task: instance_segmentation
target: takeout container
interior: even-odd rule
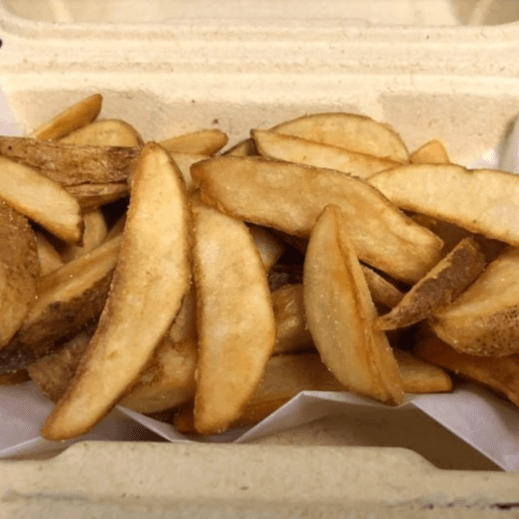
[[[287,118],[315,111],[348,111],[362,113],[393,125],[412,150],[433,137],[444,141],[453,161],[469,165],[489,150],[497,148],[519,110],[519,1],[500,1],[330,2],[316,7],[312,2],[220,2],[114,1],[105,2],[4,0],[0,4],[0,83],[23,130],[29,129],[85,95],[100,91],[104,97],[103,117],[120,117],[135,125],[146,139],[158,139],[201,128],[217,127],[229,133],[231,144],[247,136],[251,127],[267,128]],[[512,513],[519,496],[518,475],[492,472],[449,472],[436,469],[410,450],[370,447],[347,448],[343,445],[377,445],[383,434],[371,443],[355,434],[355,419],[366,428],[391,429],[390,417],[334,417],[266,439],[263,443],[283,443],[283,447],[268,446],[132,443],[85,443],[74,446],[53,460],[0,462],[0,488],[5,489],[0,510],[5,516],[32,512],[59,517],[77,514],[136,517],[159,517],[169,509],[180,515],[220,516],[227,512],[256,514],[265,509],[278,516],[328,514],[356,510],[398,515],[456,512],[457,517],[472,517],[471,513]],[[457,439],[438,431],[439,427],[415,415],[402,418],[402,430],[415,432],[439,450],[415,448],[439,466],[454,468],[492,468]],[[412,440],[400,443],[394,436],[387,445],[415,447]]]

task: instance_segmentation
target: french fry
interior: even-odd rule
[[[376,320],[375,325],[378,329],[389,330],[406,327],[428,318],[439,307],[448,305],[482,273],[486,265],[485,259],[476,242],[470,238],[465,238],[427,274],[411,288],[391,311],[381,316]]]
[[[389,126],[362,115],[346,113],[317,113],[303,116],[295,119],[283,122],[272,128],[275,132],[302,138],[320,143],[344,148],[354,152],[363,153],[402,163],[409,163],[409,154],[405,145],[400,136]]]
[[[249,225],[249,230],[257,247],[266,272],[269,272],[283,254],[285,250],[285,247],[282,241],[273,234],[263,227],[253,225]]]
[[[85,98],[61,112],[54,117],[49,121],[34,129],[30,134],[31,137],[44,140],[52,140],[59,139],[95,120],[101,111],[103,99],[100,94],[95,94]]]
[[[0,385],[13,385],[20,384],[26,382],[31,379],[30,378],[28,373],[26,369],[22,369],[11,373],[0,375]]]
[[[63,186],[66,191],[77,200],[82,210],[86,212],[97,209],[99,207],[126,197],[129,195],[129,187],[127,182],[118,182],[116,183],[110,183],[84,184],[69,186]]]
[[[45,236],[41,231],[35,232],[40,269],[39,276],[43,277],[60,268],[64,263],[60,255],[54,246]]]
[[[62,240],[73,243],[81,240],[83,229],[83,220],[80,207],[77,201],[70,195],[57,183],[43,176],[31,168],[0,157],[0,198],[6,201],[10,206],[37,223]]]
[[[259,153],[265,157],[319,167],[332,169],[353,175],[362,178],[367,178],[374,174],[401,164],[391,160],[349,150],[335,146],[320,143],[289,135],[284,135],[273,131],[253,130],[252,135]]]
[[[358,255],[362,261],[385,272],[396,279],[408,282],[418,281],[439,260],[442,243],[440,239],[430,231],[414,223],[377,191],[361,180],[340,172],[278,161],[246,157],[226,157],[214,158],[194,164],[192,168],[193,182],[199,187],[202,200],[237,218],[283,231],[304,238],[308,238],[317,217],[327,204],[337,204],[349,215],[351,239]]]
[[[258,152],[253,138],[248,138],[242,141],[241,141],[223,153],[223,155],[234,156],[257,156]]]
[[[265,270],[251,236],[244,223],[223,214],[215,209],[196,204],[193,209],[195,224],[194,271],[198,302],[199,360],[197,370],[197,384],[194,407],[195,427],[200,434],[213,434],[225,430],[237,419],[243,408],[256,390],[275,344],[275,322]]]
[[[119,256],[112,285],[96,331],[67,390],[46,420],[40,432],[44,438],[56,440],[74,437],[88,431],[100,421],[135,382],[151,357],[160,340],[172,322],[190,285],[190,218],[185,185],[180,173],[165,150],[152,142],[144,147],[133,177],[130,203]],[[114,238],[106,244],[114,243]]]
[[[2,201],[0,201],[0,349],[6,345],[21,326],[32,304],[36,301],[37,285],[39,274],[39,263],[36,240],[33,232],[26,218]]]
[[[377,316],[362,270],[348,236],[348,219],[337,206],[326,206],[318,219],[310,237],[304,268],[304,298],[307,321],[315,344],[323,361],[335,376],[348,390],[391,404],[398,404],[402,402],[404,390],[398,367],[385,333],[374,329],[373,324]]]
[[[403,166],[373,175],[367,181],[378,189],[397,205],[403,209],[416,212],[458,225],[470,231],[514,245],[519,247],[519,176],[513,174],[495,170],[468,170],[459,165],[443,165],[416,164]]]
[[[173,153],[212,155],[221,150],[228,143],[228,137],[223,131],[216,129],[206,129],[173,137],[160,141],[160,145],[165,148],[168,152]]]
[[[405,295],[394,285],[371,268],[365,265],[361,265],[364,276],[374,302],[381,304],[390,308],[396,307]]]
[[[116,119],[105,119],[93,122],[69,134],[60,140],[61,143],[83,145],[119,147],[141,147],[144,143],[142,138],[135,128],[128,123],[124,121]]]
[[[410,156],[410,162],[417,164],[449,164],[450,160],[447,152],[443,144],[437,140],[431,140],[423,145]]]

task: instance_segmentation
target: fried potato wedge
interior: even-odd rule
[[[371,268],[365,265],[361,265],[364,276],[374,302],[392,308],[398,304],[402,299],[404,295],[398,288]]]
[[[208,155],[189,153],[169,153],[181,171],[185,181],[188,192],[193,190],[193,186],[190,169],[193,164],[209,158]]]
[[[107,235],[107,225],[104,217],[100,209],[95,209],[83,214],[84,225],[84,229],[82,241],[82,245],[67,244],[61,252],[61,256],[64,262],[69,262],[77,257],[98,247],[103,243]]]
[[[11,373],[0,375],[0,385],[12,385],[21,384],[30,380],[29,374],[26,369],[22,369]]]
[[[311,141],[298,137],[278,133],[274,131],[252,130],[252,135],[260,155],[270,158],[303,164],[311,166],[333,169],[362,178],[367,178],[374,174],[402,164],[391,160],[377,157],[363,153],[356,152],[330,145]]]
[[[476,242],[470,238],[465,238],[427,274],[408,291],[399,303],[389,312],[379,317],[375,323],[376,328],[383,330],[390,330],[409,326],[430,317],[437,308],[448,305],[482,273],[486,265],[485,259]]]
[[[304,306],[303,286],[300,282],[299,284],[288,284],[283,286],[272,292],[272,300],[276,324],[276,342],[274,350],[275,354],[294,352],[314,348],[313,339],[307,325]]]
[[[206,129],[184,134],[163,140],[159,144],[171,153],[185,153],[192,154],[213,155],[222,149],[228,142],[228,137],[223,131],[216,129]]]
[[[236,420],[260,383],[267,362],[273,351],[276,336],[274,315],[265,271],[257,249],[245,224],[203,204],[196,204],[193,209],[195,225],[194,272],[198,301],[199,360],[197,370],[197,385],[194,408],[196,430],[202,434],[211,434],[223,431]]]
[[[348,237],[349,222],[335,205],[326,207],[318,218],[310,238],[304,268],[304,299],[307,321],[315,344],[323,361],[339,381],[350,391],[390,404],[398,404],[402,402],[404,390],[397,364],[385,333],[374,329],[373,325],[377,314],[357,257]]]
[[[440,165],[418,164],[399,167],[373,175],[367,181],[378,189],[393,202],[403,209],[420,213],[458,225],[470,231],[514,245],[519,247],[519,176],[513,174],[495,170],[469,170],[457,165]]]
[[[82,210],[86,212],[99,208],[99,207],[126,197],[129,195],[129,186],[127,182],[118,182],[116,183],[103,183],[85,184],[69,186],[64,186],[64,189],[77,200]]]
[[[342,148],[359,153],[363,153],[402,163],[409,163],[409,154],[405,145],[400,136],[388,125],[376,121],[366,116],[348,113],[318,113],[303,116],[292,120],[286,121],[273,127],[272,131]]]
[[[103,99],[100,94],[95,94],[85,98],[64,110],[45,123],[36,128],[30,133],[30,137],[45,140],[54,140],[59,139],[95,120],[101,111]]]
[[[91,123],[69,134],[60,140],[61,143],[81,145],[121,147],[140,147],[144,145],[143,139],[134,127],[125,121],[117,119],[103,119]]]
[[[474,355],[487,356],[501,356],[519,352],[519,324],[517,320],[519,309],[519,249],[510,247],[490,263],[477,280],[451,304],[440,308],[434,312],[429,321],[436,335],[458,351]]]
[[[500,395],[505,396],[516,405],[519,406],[519,387],[517,383],[519,379],[519,354],[514,354],[503,357],[480,357],[457,351],[436,337],[430,337],[418,343],[414,350],[415,355],[471,381],[479,382]]]
[[[87,325],[98,318],[105,303],[120,246],[120,239],[116,239],[74,260],[44,277],[40,281],[37,300],[31,307],[21,327],[6,346],[0,352],[0,373],[10,372],[24,367],[49,353],[60,346]]]
[[[39,273],[40,277],[44,277],[64,265],[64,262],[60,255],[54,246],[40,230],[35,232],[40,269]]]
[[[37,223],[56,236],[66,242],[79,242],[83,232],[83,220],[79,203],[57,183],[28,167],[4,158],[0,156],[0,198],[6,201],[10,206]]]
[[[41,433],[45,438],[56,440],[74,437],[91,429],[107,414],[131,385],[135,383],[181,306],[182,300],[189,289],[191,276],[190,247],[190,213],[187,201],[185,184],[178,169],[165,150],[156,144],[150,143],[144,147],[133,177],[131,197],[118,260],[108,298],[95,333],[67,390],[44,423]]]
[[[285,245],[279,238],[265,228],[260,226],[253,225],[249,225],[249,230],[257,247],[266,272],[269,272],[283,254],[285,250]]]
[[[35,235],[26,218],[4,202],[0,200],[0,348],[6,345],[21,326],[31,306],[35,303],[40,269]]]
[[[447,152],[443,144],[437,140],[431,140],[423,145],[410,156],[410,161],[415,164],[449,164],[450,160]]]
[[[360,179],[336,171],[254,157],[225,157],[214,158],[194,164],[192,168],[193,181],[200,189],[202,201],[217,207],[231,216],[308,239],[317,216],[327,204],[336,204],[347,214],[351,238],[360,260],[385,272],[396,279],[408,282],[417,281],[439,261],[442,242],[434,233],[418,225],[400,211],[375,189]]]
[[[236,156],[257,156],[258,152],[254,140],[251,138],[247,138],[233,146],[223,153],[223,155]]]

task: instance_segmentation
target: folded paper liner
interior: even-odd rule
[[[0,458],[36,456],[60,451],[74,442],[87,440],[124,441],[149,439],[149,430],[170,442],[187,442],[191,441],[244,443],[331,415],[378,409],[393,413],[399,413],[413,407],[422,411],[504,470],[519,470],[519,409],[509,402],[477,386],[469,384],[458,385],[453,392],[446,394],[406,395],[402,405],[395,407],[387,406],[366,398],[343,392],[304,391],[255,426],[233,430],[217,436],[203,437],[191,437],[180,434],[170,425],[150,418],[119,405],[90,433],[70,441],[62,442],[51,442],[40,437],[39,430],[54,404],[42,395],[30,381],[20,385],[0,387]],[[519,122],[500,150],[489,150],[472,167],[497,167],[506,163],[506,169],[518,172],[517,144],[519,140]],[[0,89],[0,133],[6,135],[20,135],[11,113],[5,96]]]

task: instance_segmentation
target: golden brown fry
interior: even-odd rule
[[[62,266],[64,263],[60,255],[54,247],[41,231],[35,232],[37,244],[37,248],[40,267],[40,277],[44,277]]]
[[[30,134],[31,137],[44,140],[50,140],[59,139],[95,120],[101,111],[103,98],[100,94],[94,94],[69,107],[54,117],[49,121],[34,129]]]
[[[359,258],[364,262],[379,269],[400,280],[410,282],[417,281],[439,261],[442,241],[430,231],[414,223],[377,191],[360,179],[336,171],[253,157],[226,157],[214,158],[192,165],[193,182],[200,188],[202,200],[237,218],[276,229],[305,238],[309,235],[317,217],[326,205],[335,204],[348,214],[350,234]]]
[[[30,380],[29,374],[28,374],[27,370],[23,369],[11,373],[0,375],[0,385],[11,385],[20,384]]]
[[[403,299],[404,295],[398,288],[371,268],[365,265],[361,265],[364,276],[374,302],[392,308],[398,304]]]
[[[368,181],[402,209],[416,212],[458,225],[470,231],[514,245],[519,247],[519,175],[495,170],[468,170],[460,166],[451,164],[446,165],[414,164],[399,167],[371,176]]]
[[[120,239],[115,239],[110,242],[72,261],[41,279],[36,302],[32,305],[21,327],[8,344],[0,352],[0,373],[7,373],[24,367],[59,347],[72,336],[98,317],[105,303],[120,246]]]
[[[490,264],[474,283],[451,304],[438,309],[429,321],[435,333],[443,340],[460,352],[483,356],[501,356],[519,353],[519,325],[517,319],[519,307],[519,276],[517,275],[519,267],[519,249],[510,247]]]
[[[338,147],[288,135],[284,135],[273,131],[253,130],[252,134],[258,150],[261,155],[266,157],[318,167],[332,169],[353,175],[362,178],[367,178],[374,174],[396,166],[401,163],[387,159],[348,150]]]
[[[285,250],[285,247],[282,241],[273,234],[263,227],[253,225],[249,225],[248,227],[251,234],[256,245],[267,274],[283,254]]]
[[[223,155],[234,156],[257,156],[258,154],[254,140],[252,138],[248,138],[243,140],[227,150]]]
[[[428,318],[438,308],[449,304],[482,273],[486,265],[485,259],[476,242],[470,238],[465,238],[427,274],[410,289],[399,303],[389,312],[379,317],[374,325],[380,330],[390,330],[408,326]]]
[[[77,201],[70,195],[57,183],[47,178],[30,168],[7,159],[0,157],[0,197],[21,213],[37,223],[59,238],[67,242],[77,242],[81,239],[83,230],[83,221],[80,207]]]
[[[303,284],[288,284],[279,288],[272,293],[272,298],[274,313],[276,321],[276,342],[274,353],[286,353],[309,349],[314,347],[313,340],[307,325],[304,306],[303,291]]]
[[[286,121],[272,128],[273,131],[343,148],[356,152],[368,154],[402,163],[409,162],[409,154],[405,145],[401,138],[390,126],[376,121],[366,116],[347,113],[318,113],[303,116],[292,120]]]
[[[116,183],[85,184],[70,186],[64,186],[64,189],[77,200],[82,210],[86,212],[97,209],[99,207],[126,197],[129,195],[129,187],[127,182],[120,182]]]
[[[90,146],[55,142],[45,142],[29,138],[0,136],[0,155],[15,162],[29,167],[64,186],[77,185],[87,183],[110,183],[126,181],[133,166],[140,153],[140,148]]]
[[[0,201],[0,348],[4,347],[22,325],[31,305],[36,302],[37,286],[40,270],[36,240],[33,231],[26,218],[2,201]]]
[[[227,216],[212,208],[197,204],[193,207],[195,223],[194,271],[198,301],[199,360],[197,370],[197,386],[195,400],[195,427],[202,434],[211,434],[223,431],[234,422],[259,385],[267,362],[272,353],[275,342],[275,323],[265,270],[251,236],[244,223]]]
[[[169,153],[184,153],[193,154],[212,155],[216,153],[226,145],[228,141],[228,137],[223,131],[216,129],[206,129],[184,134],[160,141],[160,145],[166,149]]]
[[[190,169],[193,164],[209,158],[209,156],[207,155],[188,153],[169,153],[181,171],[185,181],[188,192],[192,191],[193,187]]]
[[[165,150],[156,144],[150,142],[144,148],[133,178],[131,198],[118,261],[109,295],[94,336],[67,390],[44,423],[41,433],[44,438],[57,440],[74,437],[88,431],[100,421],[135,382],[151,357],[156,347],[172,322],[190,285],[190,217],[184,182],[179,171]],[[116,238],[106,243],[111,245]]]
[[[447,152],[443,144],[437,140],[431,140],[422,146],[411,155],[410,160],[412,163],[419,164],[449,164],[450,160]]]
[[[385,333],[374,329],[373,324],[377,316],[363,273],[348,236],[349,227],[347,219],[337,206],[327,206],[318,218],[309,241],[304,270],[304,297],[307,320],[315,344],[324,362],[340,382],[351,391],[391,404],[400,404],[403,397],[403,386],[398,367]]]
[[[142,138],[133,126],[124,121],[116,119],[106,119],[93,122],[69,134],[60,140],[61,143],[98,146],[137,147],[141,147],[144,143]]]

